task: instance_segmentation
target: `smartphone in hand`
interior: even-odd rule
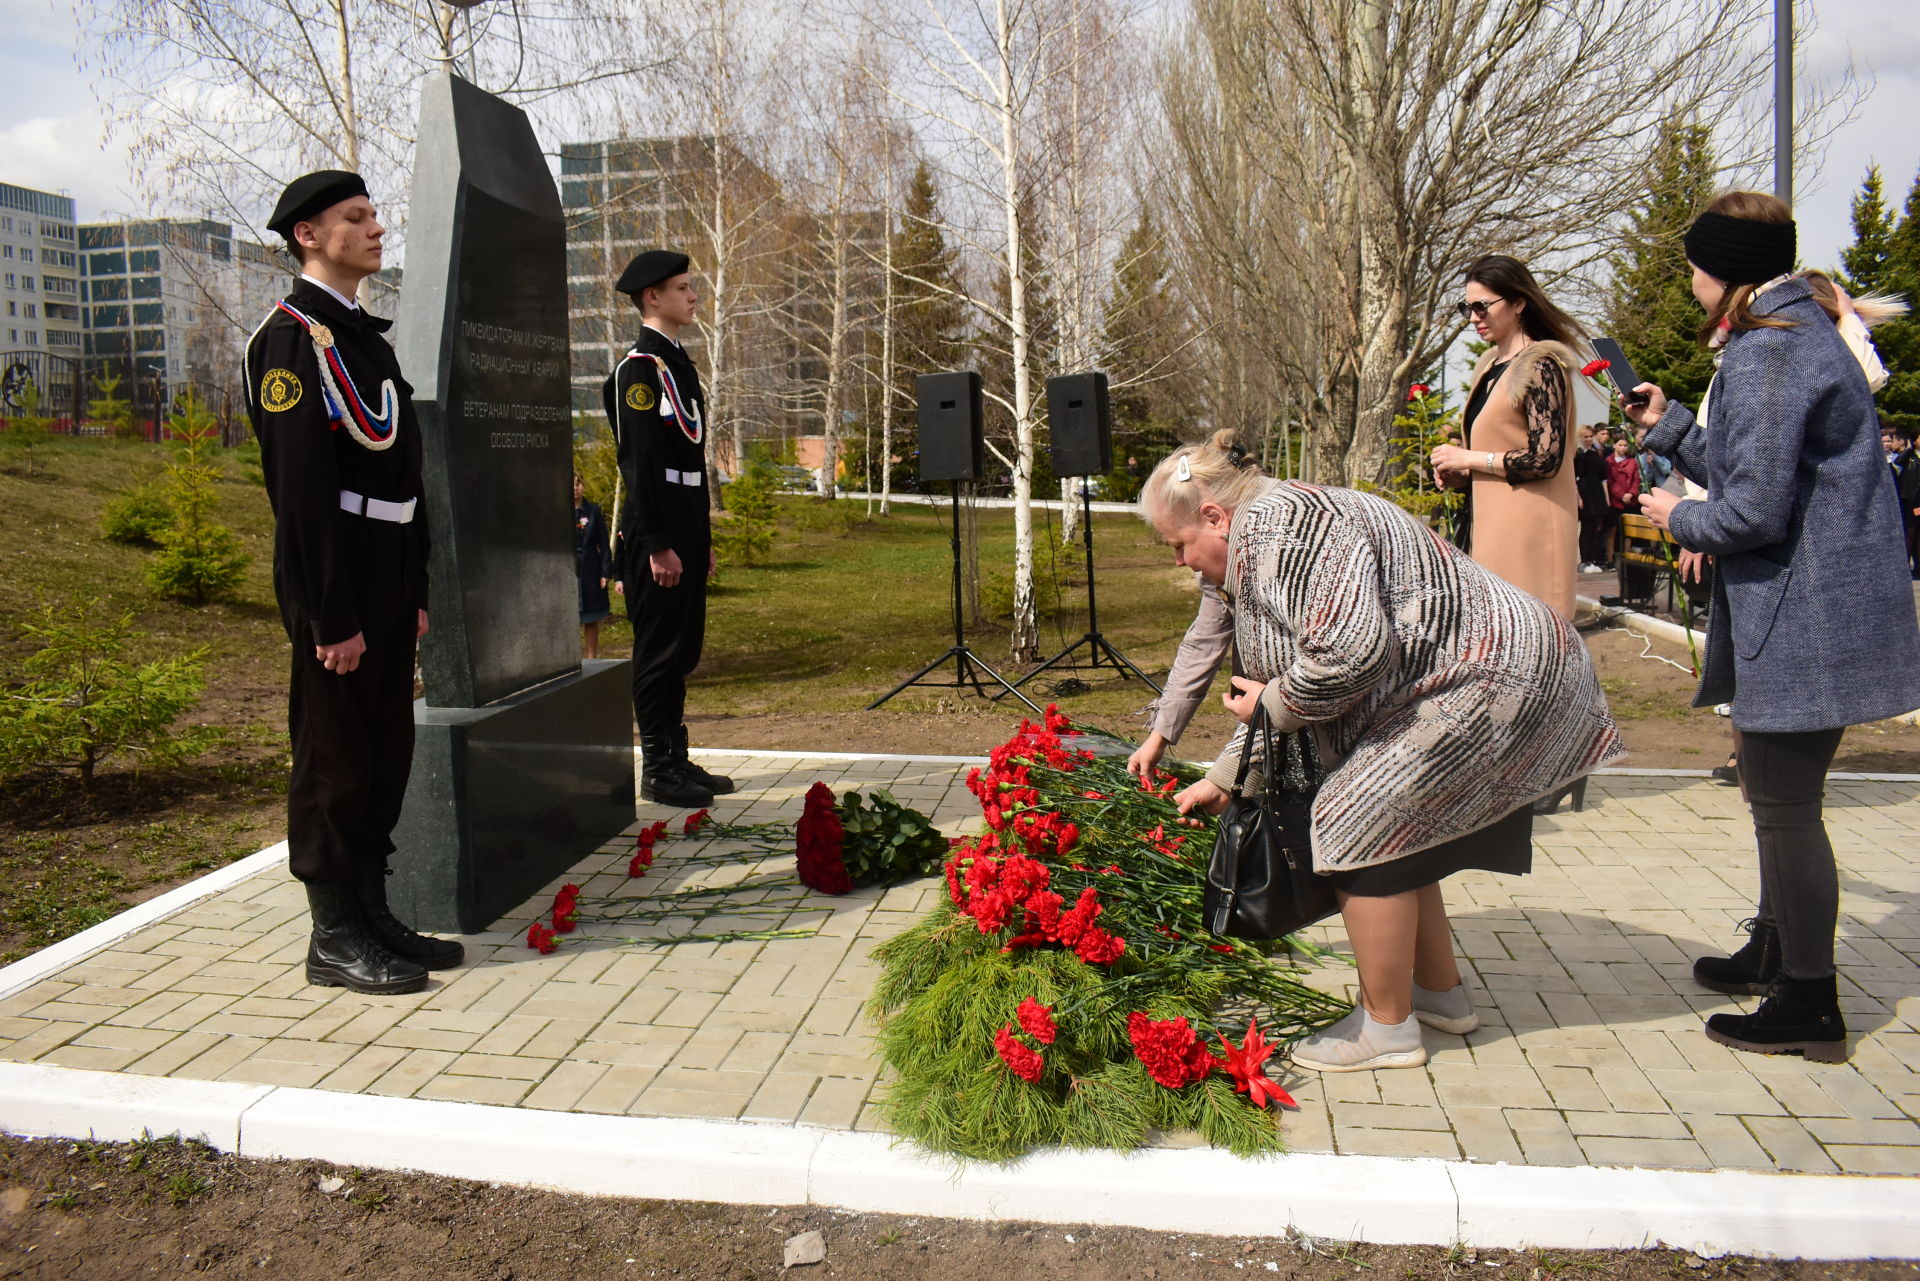
[[[1633,407],[1645,406],[1650,399],[1646,394],[1632,391],[1643,381],[1634,371],[1624,352],[1616,341],[1610,337],[1597,337],[1592,340],[1592,345],[1597,357],[1607,363],[1605,374],[1626,405]]]

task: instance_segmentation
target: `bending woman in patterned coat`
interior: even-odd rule
[[[1419,1066],[1427,1060],[1419,1024],[1463,1034],[1479,1024],[1455,960],[1439,880],[1467,867],[1519,874],[1531,870],[1531,801],[1624,755],[1583,643],[1552,607],[1487,571],[1394,505],[1357,491],[1270,480],[1224,431],[1207,444],[1183,447],[1161,463],[1142,492],[1141,513],[1184,565],[1220,586],[1234,608],[1236,648],[1246,672],[1223,701],[1244,726],[1260,702],[1280,733],[1311,726],[1326,777],[1313,806],[1314,870],[1334,879],[1360,977],[1360,1002],[1351,1016],[1294,1048],[1293,1063],[1319,1072]],[[1222,810],[1246,736],[1242,731],[1204,779],[1179,794],[1181,810]]]

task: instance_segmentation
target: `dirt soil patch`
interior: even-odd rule
[[[1724,763],[1732,745],[1731,721],[1709,710],[1690,707],[1697,685],[1685,645],[1645,637],[1616,624],[1594,628],[1584,633],[1605,693],[1632,755],[1621,765],[1642,768],[1708,768]],[[1848,728],[1831,768],[1838,772],[1920,773],[1920,727],[1888,721]]]
[[[575,1196],[415,1174],[340,1168],[317,1162],[250,1161],[171,1139],[114,1144],[0,1137],[0,1277],[102,1280],[146,1275],[273,1278],[277,1281],[334,1281],[361,1276],[389,1281],[577,1281],[581,1277],[718,1279],[835,1277],[856,1281],[967,1281],[1018,1274],[1081,1281],[1214,1279],[1250,1275],[1328,1281],[1372,1277],[1411,1281],[1557,1281],[1600,1276],[1631,1281],[1707,1278],[1910,1281],[1920,1269],[1906,1261],[1815,1263],[1696,1256],[1676,1251],[1556,1251],[1384,1246],[1305,1238],[1219,1238],[1132,1229],[859,1214],[809,1207],[768,1207]],[[784,1242],[813,1230],[823,1234],[828,1257],[818,1264],[783,1268]]]

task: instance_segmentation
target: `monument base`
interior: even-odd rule
[[[580,671],[480,709],[438,708],[415,701],[416,751],[405,807],[396,832],[388,897],[398,917],[420,930],[468,933],[481,931],[633,822],[636,813],[630,671],[627,660],[588,660]]]

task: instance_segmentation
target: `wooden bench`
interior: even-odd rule
[[[1616,557],[1619,579],[1619,592],[1622,603],[1631,607],[1651,608],[1663,575],[1665,580],[1667,613],[1674,613],[1676,587],[1685,603],[1686,623],[1691,628],[1694,608],[1692,595],[1679,581],[1678,562],[1682,549],[1668,531],[1658,528],[1645,516],[1630,512],[1621,514],[1618,532],[1619,545]],[[1643,582],[1646,590],[1638,590]]]

